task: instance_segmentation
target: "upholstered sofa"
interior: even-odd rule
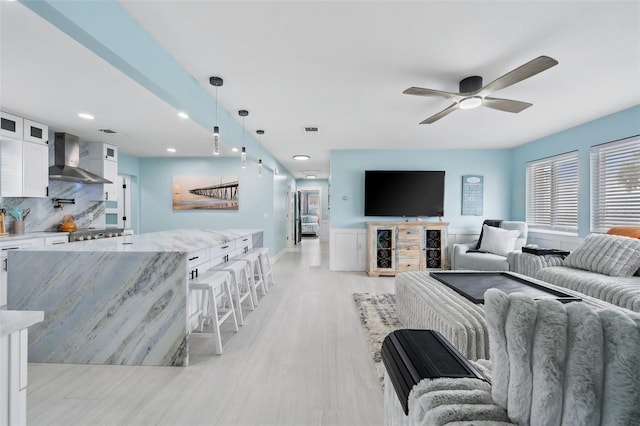
[[[526,243],[528,232],[527,222],[515,221],[504,221],[486,220],[479,239],[468,243],[452,245],[451,269],[456,270],[509,271],[513,270],[514,257]],[[499,226],[491,226],[487,223],[492,223]]]
[[[537,256],[526,253],[517,254],[514,261],[515,271],[549,283],[564,287],[636,312],[640,312],[640,239],[631,237],[615,235],[615,227],[610,234],[590,234],[585,239],[571,254],[565,258],[553,256]]]
[[[596,309],[583,302],[563,304],[555,300],[545,299],[536,301],[520,293],[506,294],[496,289],[486,291],[484,309],[489,333],[490,359],[476,362],[475,366],[491,383],[473,378],[430,377],[424,378],[413,385],[407,398],[408,416],[404,412],[390,375],[385,376],[384,401],[385,425],[392,425],[545,425],[635,425],[640,417],[640,315],[617,308]]]

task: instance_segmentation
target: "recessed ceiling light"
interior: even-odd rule
[[[167,148],[166,151],[170,153],[175,153],[176,151],[176,149],[174,148]]]
[[[315,179],[318,177],[315,175],[308,175],[304,177],[307,179]]]
[[[188,114],[187,114],[184,112],[179,112],[178,115],[180,118],[187,119],[189,118]]]
[[[233,152],[237,152],[240,150],[238,148],[234,147],[232,149]]]
[[[310,159],[310,156],[306,155],[294,155],[293,158],[295,160],[301,161],[305,161]]]
[[[79,112],[78,117],[85,119],[90,120],[92,120],[96,118],[92,115],[87,113],[80,113]]]

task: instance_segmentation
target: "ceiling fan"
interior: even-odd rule
[[[404,94],[435,97],[442,97],[455,100],[453,104],[436,114],[424,120],[419,124],[431,124],[458,109],[471,109],[480,105],[505,112],[519,113],[533,104],[514,100],[489,97],[492,93],[512,85],[533,76],[558,64],[555,59],[545,56],[540,56],[500,77],[483,87],[482,82],[482,77],[478,76],[467,77],[459,82],[459,93],[442,91],[417,87],[411,87],[403,91]]]

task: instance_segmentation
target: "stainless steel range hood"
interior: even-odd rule
[[[79,137],[66,133],[55,133],[54,158],[54,165],[49,168],[49,179],[89,184],[108,183],[112,182],[79,167],[79,156],[80,152],[79,143]]]

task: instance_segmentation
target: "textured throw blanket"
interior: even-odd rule
[[[640,421],[640,316],[628,315],[617,309],[596,310],[580,302],[564,305],[554,300],[535,301],[521,294],[515,293],[508,296],[496,288],[485,292],[485,313],[489,332],[492,373],[492,393],[494,402],[507,410],[510,420],[522,425],[635,425]]]
[[[416,425],[494,425],[517,424],[522,426],[533,425],[640,425],[640,315],[613,308],[598,310],[582,302],[575,302],[564,305],[555,300],[535,300],[518,293],[507,295],[496,288],[485,292],[485,315],[490,339],[491,371],[485,368],[490,361],[480,360],[474,365],[487,377],[491,379],[492,385],[476,379],[457,379],[453,378],[425,379],[415,386],[409,396],[409,418],[393,423]]]

